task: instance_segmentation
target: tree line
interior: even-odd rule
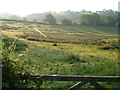
[[[107,10],[103,9],[105,10],[93,12],[84,10],[80,11],[73,11],[67,10],[69,11],[63,11],[58,13],[54,12],[36,13],[31,14],[24,17],[21,17],[14,15],[6,17],[5,16],[3,17],[0,18],[8,19],[28,21],[30,21],[39,23],[44,22],[42,23],[52,24],[56,24],[71,25],[95,25],[93,26],[101,25],[116,26],[120,26],[120,12],[111,10],[109,10],[111,9]]]
[[[120,23],[118,20],[118,17],[115,17],[111,15],[100,15],[96,13],[82,13],[84,14],[80,14],[79,19],[79,24],[82,25],[96,26],[101,25],[116,26]],[[49,24],[57,24],[56,18],[51,14],[50,14],[46,15],[46,16],[43,21],[48,23]],[[61,24],[66,25],[74,25],[77,23],[72,21],[72,20],[65,18],[61,20]]]

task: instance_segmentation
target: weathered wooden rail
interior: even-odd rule
[[[31,78],[36,78],[38,80],[55,81],[77,81],[79,82],[75,85],[67,89],[70,90],[75,90],[80,88],[85,85],[85,84],[90,83],[97,89],[103,90],[107,90],[99,84],[96,82],[120,82],[120,76],[71,76],[65,75],[67,76],[63,75],[42,75],[44,76],[36,75],[30,75]]]

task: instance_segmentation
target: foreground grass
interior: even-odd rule
[[[35,74],[46,75],[71,75],[88,76],[117,76],[119,75],[118,70],[118,62],[114,60],[107,58],[101,57],[90,55],[78,55],[71,53],[66,53],[62,51],[46,48],[36,46],[36,47],[33,48],[28,52],[26,57],[23,57],[27,59],[25,60],[28,61],[31,67],[28,69],[32,69],[31,72],[31,73]],[[60,85],[60,82],[49,82],[49,81],[43,84],[44,87],[49,87],[60,88],[62,83],[62,81]],[[63,82],[65,83],[62,88],[69,88],[67,87],[74,83],[76,82],[71,82],[71,84],[68,82]],[[108,85],[107,87],[112,87],[116,86],[117,88],[117,85],[113,84],[114,85],[108,84],[103,84],[106,88],[106,85]],[[55,86],[51,86],[54,85],[54,84],[56,83],[56,85]]]
[[[54,75],[70,75],[91,76],[117,76],[119,75],[118,70],[118,50],[105,50],[99,49],[104,45],[91,44],[91,42],[93,43],[92,39],[99,40],[98,44],[103,40],[109,45],[111,42],[116,44],[116,35],[110,34],[108,30],[111,28],[107,27],[98,27],[72,26],[56,26],[38,25],[39,29],[43,30],[43,34],[44,33],[49,37],[45,38],[41,36],[33,30],[33,28],[25,27],[30,25],[28,24],[24,25],[18,24],[15,26],[17,27],[22,26],[22,28],[18,30],[11,30],[11,31],[7,29],[3,32],[4,35],[18,39],[23,41],[26,42],[29,48],[28,53],[27,51],[26,56],[20,58],[20,60],[25,60],[29,65],[25,67],[27,71],[33,74],[47,75],[45,74]],[[44,81],[43,85],[40,87],[47,88],[67,88],[77,82],[56,82]],[[120,85],[116,84],[112,83],[113,84],[107,83],[103,83],[102,82],[103,86],[111,88],[112,87],[117,87]],[[72,41],[77,42],[81,42],[84,38],[88,39],[89,37],[92,41],[85,41],[88,43],[74,44],[70,42]],[[96,37],[90,38],[91,36],[88,37],[88,33],[90,35],[96,35],[100,36],[100,34],[102,38],[98,38]],[[31,38],[30,34],[34,40],[29,40],[26,38]],[[76,41],[73,41],[79,37],[80,39]],[[63,40],[68,42],[66,43],[61,41]],[[103,32],[103,28],[107,31]],[[90,87],[90,85],[86,85],[86,87]],[[102,35],[108,37],[102,37]],[[61,35],[62,39],[59,39]],[[55,42],[50,42],[53,40]],[[18,52],[15,54],[19,54]],[[116,33],[117,32],[113,33],[116,34]],[[81,36],[78,35],[83,35]]]

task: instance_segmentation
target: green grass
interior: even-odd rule
[[[96,26],[92,27],[92,28],[97,30],[103,32],[111,34],[118,35],[118,27],[108,26]]]
[[[69,53],[67,53],[57,50],[50,49],[48,48],[39,47],[35,47],[29,50],[31,51],[28,52],[26,57],[23,57],[27,59],[25,60],[28,61],[30,65],[28,66],[32,66],[29,68],[32,69],[33,72],[30,73],[37,74],[35,73],[42,75],[71,75],[88,76],[114,76],[119,75],[118,70],[118,63],[115,61],[110,60],[112,59],[98,57],[89,55],[86,56],[82,55],[82,56]],[[70,87],[70,85],[75,83],[76,82],[71,82],[71,84],[68,82],[63,82],[66,84],[62,85],[62,82],[54,82],[46,81],[46,83],[44,82],[43,86],[45,87],[56,88],[60,88],[60,85],[64,86],[61,88],[66,88]],[[105,86],[107,85],[106,83]]]
[[[107,73],[106,71],[104,72],[104,68],[99,74],[97,74],[98,72],[96,71],[101,70],[100,69],[105,67],[106,65],[106,68],[110,66],[111,67],[111,65],[114,66],[114,64],[117,65],[117,62],[113,61],[111,59],[99,57],[98,56],[86,55],[82,55],[82,56],[70,53],[66,53],[62,51],[50,49],[48,48],[39,47],[35,47],[35,48],[30,49],[30,51],[28,52],[26,57],[25,58],[33,64],[37,66],[38,66],[38,70],[40,73],[41,74],[52,74],[73,75],[102,75],[102,74],[108,76],[116,75],[118,74],[114,73],[115,70],[111,68],[112,74]],[[62,72],[62,68],[63,70],[65,72]],[[108,63],[107,67],[106,64],[106,63]],[[88,70],[92,70],[91,72]],[[105,69],[105,70],[109,70],[107,69]],[[87,73],[82,73],[85,72]],[[78,71],[79,69],[79,73]],[[95,71],[93,70],[97,70]],[[102,71],[103,73],[101,73]]]
[[[89,33],[94,35],[100,33],[104,34],[102,35],[109,34],[113,34],[117,35],[118,33],[118,28],[117,27],[109,26],[68,26],[60,25],[62,26],[57,25],[56,26],[52,26],[52,28],[56,28],[67,31],[73,33],[88,33],[89,31]]]
[[[114,47],[114,45],[118,45],[119,46],[117,38],[117,28],[115,27],[101,26],[75,26],[55,25],[38,25],[32,24],[33,26],[37,26],[38,29],[46,35],[47,35],[47,39],[33,29],[32,27],[28,27],[32,25],[31,24],[27,24],[27,25],[20,23],[12,23],[9,25],[17,27],[23,27],[16,30],[7,30],[2,32],[7,36],[17,38],[18,40],[22,40],[24,42],[20,42],[21,44],[25,42],[28,46],[28,51],[25,56],[20,58],[21,61],[24,60],[30,65],[27,66],[25,65],[26,70],[33,74],[48,75],[69,75],[90,76],[117,76],[119,75],[118,70],[118,53],[119,48]],[[44,81],[42,86],[40,87],[47,88],[67,88],[71,86],[77,82],[68,82],[48,81]],[[119,85],[103,83],[101,83],[102,85],[106,87],[118,87]],[[108,45],[110,49],[106,50],[104,48]],[[111,50],[111,46],[113,46],[113,47],[118,50]],[[86,85],[85,87],[91,87],[90,85]],[[20,53],[16,53],[16,55],[18,54]]]

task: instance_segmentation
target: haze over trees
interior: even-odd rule
[[[107,10],[103,9],[105,10],[93,12],[91,11],[81,10],[83,11],[69,11],[71,10],[66,11],[58,12],[60,13],[55,12],[51,12],[39,13],[35,13],[25,16],[25,17],[28,21],[32,21],[43,22],[50,24],[65,24],[66,21],[64,22],[64,19],[70,20],[73,23],[71,24],[86,25],[110,25],[115,26],[119,25],[120,22],[119,21],[120,19],[118,19],[118,15],[120,14],[118,11],[114,11],[110,9],[111,10]],[[7,15],[3,14],[0,13],[0,18],[6,18],[10,19],[9,17],[12,15],[7,13]],[[16,19],[17,18],[12,16],[12,19]]]

